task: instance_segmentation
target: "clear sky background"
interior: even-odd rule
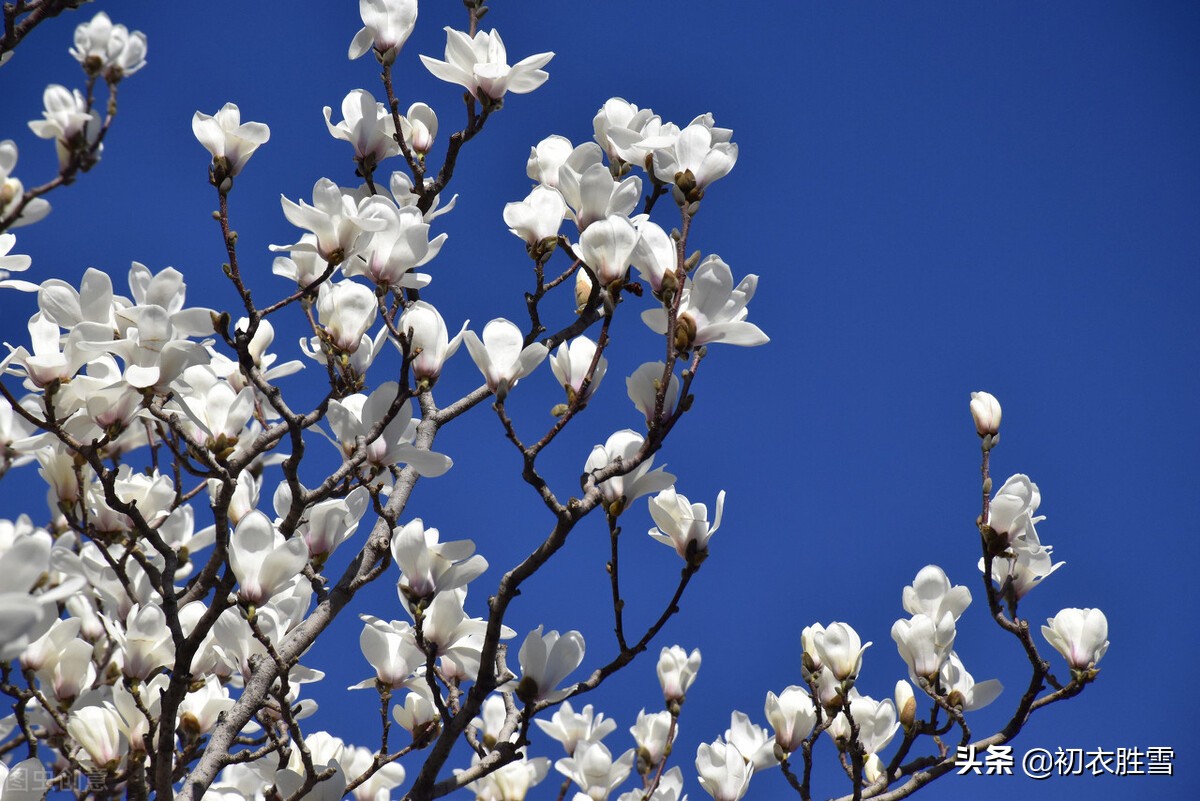
[[[1066,564],[1021,605],[1035,627],[1066,606],[1103,608],[1112,642],[1098,681],[1079,698],[1036,714],[1015,749],[1174,747],[1176,777],[946,777],[919,795],[927,799],[1189,798],[1196,781],[1197,553],[1200,235],[1200,7],[1188,2],[842,3],[497,0],[484,25],[500,29],[512,60],[553,49],[549,83],[530,96],[514,96],[463,153],[453,185],[459,207],[434,225],[449,234],[427,293],[454,329],[467,317],[476,331],[492,316],[521,320],[532,279],[524,249],[501,222],[503,204],[525,197],[528,147],[552,132],[586,142],[597,107],[617,95],[681,124],[708,110],[733,131],[741,153],[733,173],[712,187],[695,223],[693,245],[762,280],[749,315],[773,340],[759,349],[712,346],[689,413],[658,458],[679,476],[678,491],[711,507],[719,489],[729,494],[711,554],[661,641],[702,649],[704,666],[684,709],[676,755],[692,799],[706,797],[693,778],[695,745],[722,734],[735,707],[764,725],[763,695],[799,682],[800,628],[813,622],[848,621],[869,641],[859,689],[886,698],[906,671],[889,635],[904,587],[924,564],[937,563],[977,598],[959,625],[958,651],[977,680],[1000,677],[1007,689],[993,706],[969,717],[979,735],[1005,720],[1028,676],[1016,644],[988,622],[978,570],[978,442],[966,409],[970,390],[991,390],[1004,404],[1003,438],[992,459],[997,480],[1025,471],[1043,491],[1041,537]],[[67,52],[73,26],[101,9],[149,37],[149,66],[122,84],[120,113],[97,169],[50,197],[55,210],[41,224],[18,230],[18,251],[34,258],[28,280],[77,279],[89,265],[111,272],[119,289],[132,260],[185,272],[191,304],[232,308],[204,151],[190,133],[191,114],[234,102],[273,133],[236,183],[231,202],[242,262],[260,299],[289,289],[271,273],[268,245],[298,238],[280,212],[279,195],[308,199],[318,177],[354,183],[349,147],[328,137],[320,110],[359,86],[383,96],[374,62],[344,56],[359,23],[352,3],[133,2],[96,4],[40,27],[0,72],[0,136],[19,142],[18,176],[31,186],[54,172],[53,148],[28,132],[46,82],[81,85],[82,74]],[[421,483],[408,510],[452,539],[473,538],[493,568],[473,585],[467,608],[476,615],[504,569],[539,542],[550,524],[534,493],[519,481],[519,461],[486,404],[438,439],[457,464],[446,477]],[[584,631],[591,666],[613,653],[603,523],[593,519],[575,533],[553,572],[530,582],[508,621],[523,634],[536,625]],[[371,674],[357,647],[359,611],[400,619],[392,575],[361,596],[305,662],[329,673],[316,689],[319,725],[359,745],[378,742],[375,696],[339,690]],[[660,353],[633,313],[624,314],[608,374],[591,409],[545,458],[556,489],[569,495],[592,445],[641,420],[624,395],[623,376]],[[419,26],[397,61],[401,102],[428,101],[442,118],[435,162],[462,116],[461,89],[431,78],[416,55],[443,56],[445,25],[466,26],[459,2],[423,2]],[[652,525],[643,500],[625,516],[625,571],[632,621],[653,619],[675,585],[680,560],[642,533]],[[621,724],[606,743],[619,754],[639,708],[661,704],[650,653],[591,699]],[[519,427],[530,436],[547,426],[558,396],[546,365],[514,392]],[[46,515],[33,469],[0,483],[1,515]],[[1,293],[0,340],[21,343],[33,298]],[[451,361],[438,391],[443,403],[480,383],[465,350]],[[828,741],[818,751],[818,792],[845,793]],[[778,771],[754,779],[749,798],[789,797]],[[275,350],[290,359],[298,330],[281,332]],[[559,745],[539,737],[533,753],[558,758]],[[1047,645],[1043,651],[1063,677],[1063,662]],[[535,794],[552,799],[557,780]]]

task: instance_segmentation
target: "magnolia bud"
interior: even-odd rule
[[[997,399],[989,393],[985,392],[971,392],[970,410],[978,433],[981,437],[997,434],[1001,420],[1001,407]]]
[[[899,680],[895,688],[895,702],[900,722],[906,731],[911,730],[915,724],[917,707],[913,689],[907,681]]]

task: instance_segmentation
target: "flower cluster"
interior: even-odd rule
[[[372,52],[383,69],[384,97],[356,88],[322,114],[331,137],[350,145],[360,185],[319,177],[308,200],[281,199],[283,217],[300,230],[292,243],[271,246],[284,297],[264,306],[249,289],[231,220],[230,193],[271,131],[232,104],[191,119],[217,197],[227,277],[242,309],[237,316],[196,305],[181,271],[132,263],[123,288],[93,267],[75,284],[52,278],[36,284],[9,277],[30,267],[11,234],[0,232],[0,287],[31,292],[27,341],[0,353],[0,472],[35,464],[48,489],[44,516],[0,520],[0,666],[15,715],[0,719],[0,752],[51,750],[59,776],[82,770],[104,782],[106,795],[236,798],[293,797],[383,799],[414,774],[414,797],[467,789],[478,799],[518,801],[555,769],[575,801],[681,801],[684,773],[667,765],[701,664],[700,650],[663,646],[656,663],[663,708],[639,713],[624,751],[605,742],[620,726],[596,707],[571,705],[648,649],[706,559],[724,519],[725,490],[710,508],[683,495],[656,456],[691,403],[710,345],[761,346],[769,337],[748,318],[758,276],[738,280],[719,255],[688,254],[688,237],[703,200],[737,163],[738,147],[708,113],[681,127],[617,97],[605,102],[592,118],[593,141],[578,145],[555,134],[532,146],[525,170],[535,186],[501,215],[530,258],[535,287],[525,295],[528,324],[494,317],[477,332],[444,316],[430,299],[452,282],[423,272],[448,244],[438,221],[456,202],[441,203],[459,151],[514,94],[530,93],[548,79],[549,51],[510,64],[500,33],[476,29],[486,5],[468,0],[471,34],[448,28],[445,60],[420,57],[433,77],[465,87],[468,126],[450,135],[445,163],[433,171],[439,116],[419,100],[402,115],[390,73],[418,20],[417,0],[359,0],[362,27],[349,46],[351,59]],[[902,729],[905,753],[923,736],[940,737],[999,694],[999,681],[974,682],[953,645],[972,594],[930,564],[901,593],[906,613],[891,632],[908,673],[888,700],[860,692],[867,643],[844,621],[803,628],[800,680],[765,699],[766,728],[736,710],[724,735],[697,748],[695,766],[702,789],[718,801],[743,799],[754,775],[779,767],[799,787],[789,760],[804,758],[804,786],[822,732],[855,783],[883,788],[906,775],[881,756]],[[452,468],[438,432],[489,398],[502,434],[519,452],[522,477],[554,519],[549,533],[502,576],[484,606],[469,590],[491,567],[472,539],[446,539],[411,506],[416,488]],[[1055,700],[1079,693],[1108,649],[1107,620],[1099,609],[1063,609],[1041,631],[1072,670],[1069,684],[1053,680],[1016,611],[1018,602],[1057,566],[1037,537],[1039,490],[1024,474],[1011,477],[992,498],[987,470],[1002,416],[995,397],[976,392],[970,408],[984,451],[983,571],[991,617],[1016,636]],[[527,623],[519,649],[505,617],[529,578],[555,558],[590,513],[607,525],[616,657],[591,667],[581,631]],[[353,687],[377,693],[382,730],[378,748],[359,747],[302,723],[317,711],[306,687],[324,677],[300,660],[364,587],[384,575],[395,581],[397,614],[359,613],[365,678]],[[91,87],[100,77],[111,87],[145,66],[146,38],[100,14],[77,28],[72,51],[88,77],[88,93],[51,84],[33,132],[57,143],[61,184],[95,164],[109,122],[93,106]],[[645,496],[650,536],[684,560],[674,592],[643,635],[625,615],[619,551],[649,545],[618,536]],[[592,439],[576,496],[562,498],[539,458],[564,430],[612,392],[611,369],[621,374],[644,433],[616,424]],[[0,141],[0,229],[35,222],[50,208],[13,176],[17,147]],[[523,439],[528,421],[511,393],[539,381],[559,398],[539,440]],[[626,322],[628,303],[657,338],[650,362],[609,347]],[[442,376],[463,344],[482,377],[447,404]],[[273,352],[285,313],[303,330],[297,360]],[[36,767],[28,761],[0,768],[0,794],[7,797]],[[558,760],[532,755],[537,729],[564,748]],[[472,747],[466,768],[446,765],[462,740]],[[665,208],[682,223],[670,233],[651,217]],[[551,309],[546,297],[562,286],[575,299]],[[915,683],[931,703],[928,720],[918,719]],[[416,772],[398,760],[423,751],[427,762]],[[390,720],[410,742],[389,748]]]

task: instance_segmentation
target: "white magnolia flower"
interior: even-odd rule
[[[270,140],[270,130],[266,124],[255,122],[241,123],[240,110],[236,104],[227,103],[212,116],[196,111],[192,121],[192,130],[197,139],[212,154],[214,175],[223,191],[228,189],[224,182],[237,176],[258,147]]]
[[[656,766],[668,756],[668,747],[671,743],[673,717],[670,712],[665,710],[652,714],[647,714],[644,709],[639,712],[635,725],[629,729],[638,747],[638,757],[640,764],[650,767]]]
[[[21,280],[8,278],[11,272],[22,272],[28,269],[31,263],[31,259],[28,255],[8,254],[16,242],[16,236],[10,233],[0,234],[0,288],[6,287],[26,291],[37,291],[39,287],[35,284]]]
[[[895,706],[891,698],[880,701],[858,694],[857,690],[852,689],[850,697],[850,712],[858,729],[858,740],[866,754],[874,754],[884,749],[890,742],[899,728]],[[839,712],[826,732],[842,747],[851,741],[852,730],[844,712]]]
[[[475,546],[472,540],[440,542],[437,528],[425,528],[422,519],[418,518],[393,531],[391,548],[395,561],[401,572],[400,589],[412,603],[431,600],[433,595],[463,587],[483,573],[489,565],[482,555],[474,554]]]
[[[829,670],[837,680],[842,681],[857,677],[861,668],[862,654],[872,643],[862,644],[859,636],[855,630],[846,623],[835,622],[820,630],[811,630],[811,644],[815,661]],[[808,653],[808,642],[804,649]]]
[[[0,220],[7,219],[24,202],[24,187],[22,182],[12,175],[18,159],[18,150],[15,142],[3,139],[0,143]],[[42,198],[34,198],[25,204],[20,215],[9,227],[14,228],[34,223],[45,217],[50,212],[50,204]]]
[[[376,672],[376,677],[365,681],[349,689],[365,689],[379,685],[395,689],[406,685],[409,681],[425,663],[425,656],[416,643],[414,630],[406,621],[387,622],[370,615],[359,614],[365,624],[360,636],[360,647],[365,657]]]
[[[738,148],[736,144],[726,141],[720,141],[721,135],[714,136],[713,127],[698,123],[693,123],[681,131],[669,145],[655,150],[654,171],[659,180],[665,183],[674,183],[689,199],[699,200],[707,186],[730,172],[737,160]]]
[[[505,204],[503,218],[512,233],[523,240],[532,248],[544,240],[556,237],[567,210],[566,203],[561,194],[554,188],[544,185],[540,185],[533,188],[524,201]]]
[[[238,524],[230,539],[229,554],[230,566],[239,583],[239,596],[244,602],[257,606],[268,600],[299,574],[308,560],[308,549],[302,537],[296,536],[286,540],[262,512],[254,511],[245,516]]]
[[[607,165],[602,163],[602,152],[594,143],[586,143],[575,150],[558,171],[558,187],[572,211],[572,216],[580,232],[585,231],[594,223],[612,216],[629,217],[641,197],[641,179],[635,175],[630,175],[619,181],[614,179]]]
[[[424,301],[416,301],[405,309],[400,318],[398,328],[409,337],[409,350],[413,375],[428,386],[432,386],[440,376],[444,364],[458,349],[466,332],[467,320],[457,335],[450,339],[444,320],[434,306]]]
[[[573,755],[578,744],[585,741],[598,742],[617,728],[616,722],[610,719],[606,719],[603,713],[595,713],[592,704],[585,705],[580,713],[576,713],[568,700],[564,701],[549,721],[538,719],[534,721],[545,734],[561,743],[568,755]]]
[[[990,503],[988,524],[996,534],[1003,536],[1011,544],[1016,539],[1026,537],[1032,531],[1036,537],[1034,525],[1045,517],[1033,517],[1040,504],[1040,493],[1037,486],[1026,475],[1016,474],[1007,479]]]
[[[978,434],[982,437],[997,434],[1001,422],[1002,410],[998,400],[988,392],[971,392],[970,409]]]
[[[617,516],[639,497],[671,487],[676,478],[673,474],[667,473],[662,467],[652,470],[654,458],[650,455],[634,469],[615,475],[599,484],[598,488],[604,500],[607,511]],[[642,435],[629,429],[624,429],[611,435],[603,446],[596,444],[586,461],[584,471],[590,474],[619,461],[623,463],[631,461],[643,447],[645,439]]]
[[[351,60],[359,58],[372,48],[382,64],[391,64],[414,29],[418,14],[418,0],[359,0],[360,14],[364,27],[356,34],[349,47],[348,55]]]
[[[628,146],[643,137],[643,131],[650,122],[658,119],[651,109],[640,109],[622,98],[615,97],[608,99],[593,118],[594,140],[605,150],[611,161],[635,161],[640,167],[645,161],[631,156]]]
[[[623,280],[629,267],[633,253],[639,239],[639,232],[627,218],[616,214],[590,224],[580,237],[578,254],[589,267],[603,286],[607,287],[615,282]]]
[[[897,620],[890,631],[901,656],[908,666],[911,674],[932,681],[945,663],[953,646],[956,633],[955,621],[950,612],[946,613],[936,620],[924,614],[916,614],[909,620]]]
[[[452,466],[452,461],[445,455],[422,449],[414,445],[418,424],[412,417],[412,404],[403,402],[390,420],[373,438],[369,435],[386,419],[399,392],[397,382],[385,382],[377,387],[369,396],[359,393],[329,403],[327,418],[334,435],[330,439],[342,452],[346,459],[353,458],[359,446],[359,437],[365,438],[366,463],[373,475],[387,475],[388,468],[401,463],[408,464],[422,476],[431,477],[440,476]]]
[[[575,148],[568,138],[558,135],[551,135],[532,147],[527,163],[527,175],[541,185],[552,188],[557,187],[559,169],[573,153]]]
[[[662,648],[656,668],[657,674],[668,708],[673,704],[677,706],[685,700],[686,692],[694,682],[701,664],[701,651],[694,648],[689,655],[680,645]]]
[[[483,375],[488,386],[496,395],[498,400],[503,401],[509,391],[519,380],[532,372],[547,357],[548,349],[541,343],[535,342],[523,347],[523,337],[516,325],[505,319],[501,318],[490,321],[484,328],[482,340],[472,331],[468,330],[464,332],[465,343],[473,359]]]
[[[376,294],[371,288],[353,281],[334,282],[320,285],[317,306],[318,317],[328,342],[337,352],[352,353],[357,350],[364,335],[373,323],[377,312]]]
[[[790,754],[799,749],[802,742],[809,736],[816,723],[816,709],[808,689],[793,685],[788,687],[777,697],[773,692],[768,692],[765,703],[765,715],[774,732],[774,741],[785,754]]]
[[[1098,609],[1067,608],[1060,611],[1055,617],[1048,619],[1048,625],[1042,627],[1043,636],[1062,655],[1073,670],[1085,670],[1096,665],[1106,653],[1109,646],[1108,636],[1108,622],[1103,612]]]
[[[518,760],[507,764],[502,767],[467,785],[468,789],[475,794],[476,801],[524,801],[530,789],[545,779],[550,767],[550,760],[543,757],[530,759],[523,757]],[[479,759],[478,755],[472,755],[472,765],[477,764]]]
[[[66,726],[68,735],[78,743],[92,764],[97,768],[108,770],[116,767],[127,752],[127,741],[122,732],[123,722],[117,710],[111,704],[105,703],[100,705],[91,705],[82,707],[72,712]]]
[[[692,504],[687,497],[677,493],[672,485],[658,494],[649,503],[650,513],[657,525],[648,532],[652,538],[674,548],[679,556],[690,563],[698,563],[707,555],[708,541],[720,526],[725,498],[724,489],[718,493],[714,518],[710,526],[707,507],[701,503]]]
[[[750,766],[756,771],[777,765],[778,761],[774,755],[774,741],[764,728],[752,723],[746,714],[736,710],[731,713],[731,727],[725,731],[725,741],[736,748]]]
[[[628,750],[618,759],[614,760],[608,748],[602,742],[586,740],[579,742],[572,756],[558,760],[555,765],[557,770],[581,788],[584,792],[584,797],[593,801],[605,801],[611,792],[624,781],[632,770],[635,753],[632,749]]]
[[[1003,587],[1007,584],[1017,599],[1022,598],[1043,580],[1064,565],[1064,562],[1052,562],[1052,546],[1041,544],[1031,523],[1022,528],[1022,535],[1012,542],[1012,557],[994,557],[992,564],[992,579],[998,586]],[[985,560],[981,557],[979,567],[982,572],[985,568]]]
[[[329,132],[333,137],[350,143],[354,149],[354,159],[368,171],[372,171],[379,162],[400,152],[399,146],[394,138],[395,128],[391,113],[383,103],[378,102],[368,90],[356,89],[348,93],[343,100],[341,106],[343,121],[334,126],[331,120],[332,109],[328,106],[322,109]]]
[[[718,740],[711,744],[702,744],[698,746],[695,764],[700,785],[715,801],[739,801],[746,795],[754,768],[743,759],[743,755],[733,746]]]
[[[570,689],[554,690],[582,662],[585,651],[584,637],[577,631],[569,631],[561,635],[556,630],[543,634],[543,627],[539,626],[527,635],[519,651],[519,660],[522,675],[516,691],[519,698],[526,703],[562,700],[570,693]]]
[[[682,351],[716,342],[744,346],[756,346],[769,342],[769,337],[753,324],[746,321],[748,313],[747,305],[754,296],[757,284],[757,275],[750,275],[734,288],[732,273],[728,265],[714,254],[705,259],[698,267],[694,275],[686,280],[680,305],[676,333],[676,347]],[[656,333],[665,334],[667,330],[667,315],[663,308],[644,310],[641,318]]]
[[[74,47],[68,51],[83,67],[89,76],[101,75],[113,84],[142,68],[146,64],[147,40],[141,31],[130,33],[125,25],[114,25],[104,12],[99,12],[88,22],[77,25],[74,35]]]
[[[365,205],[366,213],[385,222],[385,227],[380,231],[373,233],[361,247],[359,255],[342,264],[346,276],[364,275],[377,285],[395,288],[404,287],[423,289],[431,280],[427,274],[414,272],[415,268],[425,265],[437,256],[448,235],[442,233],[430,241],[429,236],[430,226],[416,206],[397,207],[382,197],[376,196]]]
[[[923,614],[936,621],[946,613],[950,613],[956,622],[971,602],[971,595],[967,587],[960,585],[952,586],[944,571],[938,565],[927,565],[919,571],[912,585],[904,587],[902,594],[902,604],[904,609],[912,615]]]
[[[44,105],[43,120],[29,122],[30,129],[41,139],[55,139],[60,169],[65,167],[72,159],[74,154],[97,146],[102,128],[100,113],[94,109],[89,109],[87,101],[79,90],[69,90],[64,86],[52,84],[45,89],[43,97]],[[101,145],[93,158],[98,158]]]
[[[662,296],[664,288],[673,289],[677,284],[676,274],[678,255],[676,242],[659,226],[644,216],[640,215],[631,221],[639,232],[639,237],[630,257],[631,262],[637,269],[642,278],[649,283],[654,294]]]
[[[664,362],[650,362],[642,365],[626,379],[627,393],[637,408],[644,415],[648,427],[654,420],[657,395],[661,387],[662,379],[666,366]],[[672,372],[669,379],[663,401],[662,414],[663,419],[667,419],[674,413],[680,391],[679,377]]]
[[[940,681],[942,688],[953,704],[960,705],[964,711],[974,711],[991,703],[1002,692],[1002,685],[998,680],[992,679],[976,683],[971,674],[967,672],[957,653],[951,652],[941,672]]]
[[[549,77],[542,69],[554,56],[553,51],[532,55],[509,67],[507,56],[502,39],[494,29],[490,33],[480,30],[472,37],[446,26],[447,40],[444,62],[423,55],[419,58],[436,78],[460,85],[482,102],[498,101],[508,92],[523,94],[535,90]]]
[[[281,195],[281,202],[284,215],[292,224],[313,234],[313,239],[302,237],[298,242],[288,245],[271,245],[271,249],[277,251],[285,250],[292,251],[294,260],[296,251],[314,251],[327,262],[338,264],[361,252],[370,241],[371,233],[384,230],[390,221],[386,212],[393,204],[383,197],[373,196],[359,201],[351,194],[345,193],[329,179],[322,178],[314,185],[312,206],[302,201],[298,205]]]
[[[412,103],[406,113],[400,119],[403,137],[410,150],[420,158],[425,156],[432,148],[438,129],[438,119],[434,110],[428,105],[422,102]]]
[[[559,384],[566,389],[569,402],[582,394],[584,399],[590,398],[598,387],[606,372],[608,362],[603,356],[599,357],[585,393],[583,390],[583,382],[596,359],[597,344],[587,337],[582,335],[560,345],[550,362],[552,371]]]

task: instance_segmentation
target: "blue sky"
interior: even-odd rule
[[[1183,797],[1196,772],[1195,694],[1177,678],[1200,654],[1195,615],[1197,432],[1200,259],[1200,8],[1190,3],[734,3],[614,0],[592,3],[497,2],[484,24],[500,29],[512,60],[553,49],[549,83],[530,96],[513,96],[459,160],[458,207],[434,226],[450,234],[426,295],[452,324],[522,317],[529,261],[500,218],[503,204],[525,197],[528,147],[552,132],[585,142],[597,106],[618,95],[680,124],[710,110],[741,147],[736,169],[710,190],[694,226],[693,245],[761,278],[749,315],[773,340],[759,349],[712,346],[696,388],[696,403],[658,459],[679,476],[679,491],[708,505],[726,489],[725,519],[706,562],[662,642],[702,648],[705,664],[685,707],[676,752],[693,800],[705,797],[692,776],[695,745],[722,734],[735,707],[763,724],[763,695],[799,681],[800,628],[813,622],[848,621],[869,641],[860,690],[884,698],[905,671],[889,635],[904,587],[924,564],[937,563],[977,598],[960,625],[957,649],[976,679],[1001,678],[1006,693],[970,720],[981,735],[1000,725],[1026,679],[1015,644],[987,622],[977,567],[978,445],[966,408],[970,390],[988,389],[1004,403],[1003,438],[992,459],[996,478],[1025,471],[1043,492],[1041,536],[1067,564],[1021,605],[1035,627],[1064,607],[1100,607],[1108,615],[1111,645],[1098,681],[1079,698],[1037,714],[1015,748],[1174,747],[1176,777],[947,777],[921,793],[927,799]],[[67,52],[73,25],[100,9],[150,37],[149,66],[122,84],[120,113],[97,170],[49,197],[55,209],[43,223],[19,230],[17,251],[34,257],[29,280],[77,279],[89,265],[112,272],[119,287],[132,259],[185,272],[192,304],[231,307],[205,154],[190,132],[191,115],[232,101],[273,132],[237,183],[230,202],[243,265],[259,298],[283,292],[266,245],[295,241],[278,196],[308,199],[318,177],[354,182],[349,147],[328,137],[320,110],[359,86],[382,95],[373,61],[344,58],[359,23],[350,3],[254,4],[223,2],[164,4],[140,1],[97,5],[41,26],[0,72],[0,138],[15,138],[22,152],[16,175],[33,185],[53,173],[53,149],[28,132],[46,82],[78,85],[82,74]],[[447,431],[439,447],[457,462],[446,477],[422,483],[408,511],[453,539],[473,538],[493,568],[471,587],[475,615],[504,568],[537,543],[549,524],[494,416],[485,406]],[[573,535],[559,572],[533,580],[511,613],[511,626],[583,630],[592,664],[612,652],[603,524],[594,520]],[[545,458],[556,487],[569,494],[592,445],[640,420],[623,393],[622,376],[659,353],[633,313],[626,315],[608,377],[588,412]],[[306,662],[330,673],[316,691],[322,726],[363,745],[377,737],[373,697],[338,690],[369,675],[351,616]],[[445,25],[466,25],[460,3],[428,3],[398,63],[401,104],[424,99],[439,112],[444,137],[461,119],[461,91],[427,75],[416,54],[442,56]],[[679,560],[641,533],[652,524],[641,502],[625,518],[631,616],[651,619],[673,588]],[[651,658],[618,676],[594,701],[622,725],[607,744],[622,751],[638,709],[659,703]],[[541,431],[557,398],[546,367],[513,394],[521,430]],[[44,514],[34,471],[5,477],[1,515]],[[22,342],[32,299],[5,292],[0,340]],[[349,611],[401,618],[391,577],[364,594]],[[463,351],[448,366],[439,399],[476,386],[479,375]],[[826,742],[817,791],[844,793]],[[750,798],[787,797],[777,774],[755,778]],[[281,355],[299,332],[277,338]],[[555,742],[535,752],[558,757]]]

